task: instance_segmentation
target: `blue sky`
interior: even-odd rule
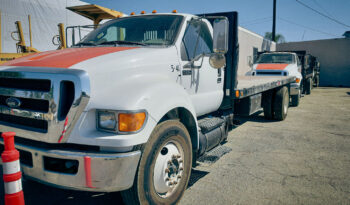
[[[301,2],[348,26],[340,25],[303,6],[295,0],[277,0],[277,17],[276,32],[282,34],[288,42],[306,40],[313,40],[335,38],[342,38],[345,31],[350,30],[350,0],[298,0]],[[226,11],[239,11],[239,24],[248,29],[261,35],[268,31],[271,32],[272,28],[272,8],[273,0],[171,0],[113,0],[82,0],[86,2],[96,4],[129,14],[133,11],[137,13],[142,11],[151,12],[155,9],[159,12],[170,12],[175,9],[182,13],[189,13],[193,14],[202,13]]]

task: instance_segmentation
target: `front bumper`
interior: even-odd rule
[[[299,95],[300,91],[300,84],[296,83],[291,83],[290,86],[290,95]]]
[[[141,151],[137,151],[126,153],[99,153],[58,150],[37,148],[26,145],[16,144],[16,148],[21,152],[26,152],[31,154],[32,158],[32,166],[21,164],[21,169],[25,177],[50,185],[62,188],[69,189],[100,192],[111,192],[125,190],[131,187],[133,183],[139,160],[141,155]],[[48,157],[60,160],[70,160],[78,162],[76,173],[72,174],[64,173],[50,170],[46,170],[44,157],[47,161]],[[1,140],[0,144],[4,144]]]

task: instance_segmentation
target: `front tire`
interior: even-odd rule
[[[176,204],[179,202],[183,195],[188,183],[191,171],[192,161],[192,148],[190,136],[185,126],[179,120],[167,120],[157,125],[151,135],[150,139],[141,151],[143,151],[136,176],[132,188],[122,192],[123,201],[127,204]]]
[[[284,86],[284,87],[279,88],[276,92],[275,97],[273,102],[274,118],[276,120],[277,120],[281,121],[285,119],[287,115],[289,104],[289,93],[288,88]]]

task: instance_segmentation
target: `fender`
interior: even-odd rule
[[[188,110],[192,115],[195,120],[197,128],[196,112],[189,96],[182,86],[177,83],[171,78],[163,73],[156,74],[152,72],[150,74],[136,75],[132,75],[128,77],[119,76],[120,81],[114,85],[98,92],[94,93],[92,88],[92,97],[86,109],[83,113],[68,140],[69,143],[87,144],[110,147],[129,147],[140,144],[146,143],[153,130],[157,124],[166,113],[175,108],[182,107]],[[96,130],[96,109],[125,110],[136,110],[145,109],[148,114],[148,118],[145,127],[139,132],[135,134],[131,134],[119,135]]]

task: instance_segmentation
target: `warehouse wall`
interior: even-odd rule
[[[306,50],[308,53],[317,57],[321,65],[320,80],[320,86],[343,86],[350,87],[350,38],[340,38],[338,39],[319,40],[313,41],[295,42],[279,44],[277,46],[277,51],[298,50]]]
[[[29,35],[28,15],[31,15],[33,47],[41,51],[52,50],[58,47],[52,44],[52,37],[58,34],[58,30],[57,23],[63,23],[67,26],[74,25],[85,25],[92,24],[92,22],[86,18],[72,12],[66,9],[67,6],[71,6],[87,4],[87,3],[77,0],[4,0],[0,0],[1,23],[2,47],[2,52],[7,53],[12,53],[16,52],[16,41],[11,38],[11,32],[16,31],[15,21],[21,21],[27,47],[30,46]]]
[[[275,42],[265,39],[261,36],[246,29],[241,27],[240,26],[238,30],[239,52],[239,53],[238,75],[243,76],[250,72],[252,68],[249,66],[248,61],[248,56],[251,56],[252,60],[254,57],[254,47],[256,51],[274,51],[276,50],[276,46]]]

